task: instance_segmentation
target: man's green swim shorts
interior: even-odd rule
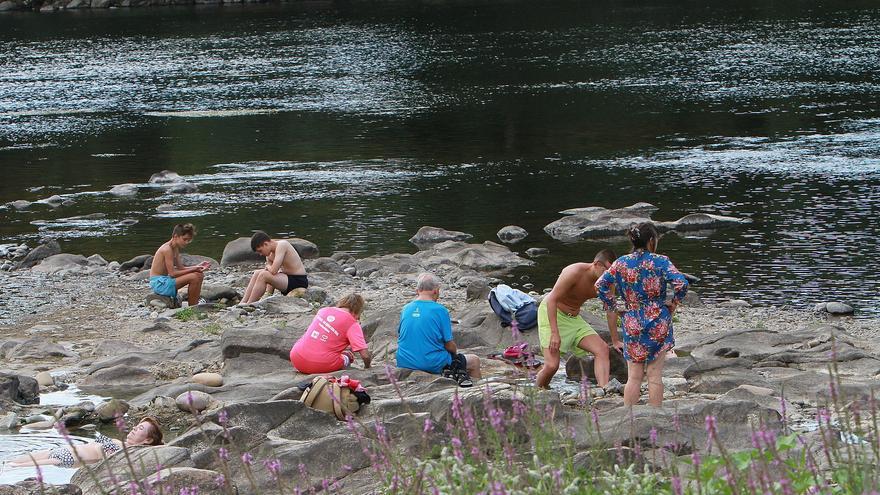
[[[597,335],[597,333],[586,321],[579,316],[571,316],[557,309],[557,324],[561,340],[560,353],[564,354],[568,352],[572,352],[580,358],[589,354],[578,346],[579,342],[586,336]],[[547,309],[544,301],[542,301],[538,310],[538,323],[540,346],[548,349],[549,345],[551,332]]]

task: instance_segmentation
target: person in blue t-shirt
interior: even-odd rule
[[[473,379],[481,379],[479,357],[471,354],[465,355],[459,354],[452,335],[451,321],[448,310],[442,305],[436,302],[439,298],[441,281],[434,275],[429,273],[421,273],[417,280],[417,298],[402,308],[398,334],[398,348],[396,356],[397,367],[414,369],[438,374],[452,364],[453,359],[466,362],[466,366],[469,376]]]

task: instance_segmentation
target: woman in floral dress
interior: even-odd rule
[[[658,232],[652,223],[646,222],[630,228],[629,235],[633,248],[632,253],[618,258],[596,283],[597,292],[607,311],[613,311],[622,316],[623,342],[618,338],[618,317],[610,317],[609,324],[613,348],[623,351],[628,367],[628,379],[624,391],[624,404],[635,405],[640,398],[640,388],[647,367],[649,390],[649,405],[662,406],[663,393],[662,372],[667,352],[674,347],[672,316],[676,308],[686,294],[688,287],[687,281],[666,256],[655,254],[658,243]],[[667,282],[671,283],[674,293],[671,303],[666,304]],[[616,307],[615,293],[622,295],[625,302],[625,310]]]

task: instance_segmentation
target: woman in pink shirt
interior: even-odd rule
[[[290,360],[295,369],[304,374],[330,373],[348,367],[354,360],[354,352],[358,352],[363,360],[365,369],[370,367],[371,359],[359,320],[364,304],[364,299],[359,294],[353,293],[342,298],[335,307],[329,307],[320,309],[307,330],[290,351]]]

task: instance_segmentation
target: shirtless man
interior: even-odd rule
[[[150,272],[150,286],[156,294],[176,299],[178,289],[188,285],[188,305],[193,306],[198,304],[205,270],[209,268],[210,263],[206,261],[194,266],[183,266],[180,257],[180,251],[191,243],[195,234],[195,228],[191,223],[179,224],[174,227],[171,240],[163,244],[155,253]]]
[[[282,240],[273,240],[264,231],[256,231],[251,240],[252,250],[267,258],[266,268],[257,270],[253,274],[240,304],[250,304],[258,301],[266,291],[268,286],[278,289],[285,295],[297,288],[308,288],[308,282],[304,266],[298,253],[289,242]]]
[[[537,387],[547,388],[551,379],[559,368],[561,352],[573,352],[577,356],[585,356],[587,351],[594,355],[594,372],[599,386],[603,387],[609,382],[609,346],[584,319],[579,316],[580,308],[587,299],[598,297],[594,284],[617,257],[611,250],[605,249],[596,254],[593,263],[575,263],[564,268],[550,293],[541,302],[538,312],[539,338],[544,358],[544,365],[537,375],[536,382]],[[607,318],[617,317],[612,311]]]

